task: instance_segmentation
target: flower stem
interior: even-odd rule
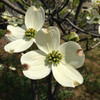
[[[31,80],[31,88],[32,96],[32,100],[38,100],[39,99],[38,96],[37,85],[37,81],[35,80]]]
[[[52,94],[52,74],[51,72],[48,78],[48,100],[57,100],[55,99],[54,98]]]
[[[55,99],[60,88],[60,85],[57,83],[56,82],[55,88],[53,92],[53,97],[55,97]]]

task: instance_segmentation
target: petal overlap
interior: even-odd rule
[[[60,44],[60,33],[57,27],[52,26],[47,29],[42,29],[36,34],[36,38],[34,39],[36,39],[36,43],[40,50],[41,50],[48,54],[50,52],[52,52],[52,50],[57,50]]]

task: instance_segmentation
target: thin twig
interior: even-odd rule
[[[30,6],[32,6],[26,2],[24,1],[26,0],[21,0],[25,5]]]
[[[72,26],[72,27],[81,32],[87,35],[87,37],[90,33],[85,31],[74,24],[67,18],[63,20],[67,22]],[[95,34],[91,33],[91,36],[98,37],[100,37],[100,35],[99,34]],[[62,22],[63,22],[63,21],[62,20]]]
[[[63,10],[67,4],[68,4],[69,0],[66,0],[66,1],[63,6],[58,8],[59,9],[55,9],[52,14],[53,14],[53,16]]]
[[[66,35],[66,33],[62,26],[61,25],[61,21],[58,19],[52,18],[57,24],[63,33]]]
[[[8,24],[10,22],[6,21],[8,22],[1,22],[0,25],[3,24]]]
[[[46,4],[45,0],[40,0],[46,9],[47,8],[48,8],[47,4]]]
[[[28,0],[31,6],[32,6],[32,0]]]
[[[69,11],[71,12],[66,12],[68,13],[64,14],[63,19],[64,19],[68,16],[70,15],[73,10],[73,8]]]
[[[99,42],[90,48],[89,48],[85,50],[84,51],[84,52],[89,51],[95,48],[96,47],[100,44],[100,40]]]
[[[1,2],[2,2],[9,7],[19,13],[23,15],[25,15],[25,11],[19,8],[15,5],[10,2],[11,1],[5,0],[1,0]]]

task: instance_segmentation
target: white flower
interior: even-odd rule
[[[1,17],[5,19],[10,20],[10,16],[11,17],[13,16],[7,11],[6,11],[2,13]]]
[[[15,67],[11,66],[9,66],[9,69],[13,71],[17,70],[16,69]]]
[[[96,5],[94,6],[99,5],[100,5],[100,0],[91,0],[93,6]]]
[[[9,25],[7,27],[7,34],[4,36],[10,41],[12,42],[9,43],[4,47],[5,51],[9,52],[10,53],[16,53],[24,51],[30,47],[30,45],[31,47],[34,41],[35,43],[35,36],[37,32],[41,29],[44,23],[45,19],[45,13],[43,8],[41,6],[38,10],[36,7],[32,6],[33,7],[29,7],[25,15],[25,22],[26,28],[24,27],[25,28],[16,27]]]
[[[70,42],[62,43],[64,44],[60,45],[60,33],[57,27],[50,27],[47,29],[43,29],[39,31],[36,35],[36,43],[38,47],[41,50],[37,50],[31,51],[27,53],[22,55],[21,59],[21,63],[26,70],[23,71],[23,74],[27,77],[31,79],[41,79],[45,77],[50,74],[51,70],[52,70],[53,75],[56,80],[63,86],[68,87],[74,87],[78,85],[83,83],[83,78],[79,72],[76,69],[82,66],[84,62],[85,55],[84,55],[82,50],[79,44],[76,43],[71,41]]]
[[[99,22],[98,32],[100,35],[100,24]]]
[[[19,24],[23,24],[23,19],[22,21],[23,16],[19,14],[16,16],[20,17],[18,18],[12,15],[9,11],[5,11],[1,16],[3,18],[9,21],[7,22],[12,25],[17,26]]]
[[[100,23],[100,15],[96,9],[90,9],[90,11],[88,9],[89,13],[91,11],[91,14],[93,17],[89,19],[86,20],[88,20],[87,23],[91,24],[95,24],[93,23],[97,24]],[[88,17],[89,17],[89,16],[88,15]]]
[[[0,64],[0,70],[3,70],[4,68],[3,64]]]
[[[100,25],[99,23],[98,30],[99,35],[100,33]],[[94,38],[94,41],[98,40],[99,42],[100,40],[100,38]]]

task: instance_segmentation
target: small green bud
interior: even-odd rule
[[[49,52],[46,60],[48,61],[46,62],[52,63],[58,65],[56,64],[60,64],[58,63],[61,62],[62,57],[61,53],[59,53],[58,49],[57,51],[53,50],[50,54]]]
[[[35,29],[31,28],[30,28],[26,30],[25,35],[27,38],[28,39],[35,38],[35,36],[37,32]]]

